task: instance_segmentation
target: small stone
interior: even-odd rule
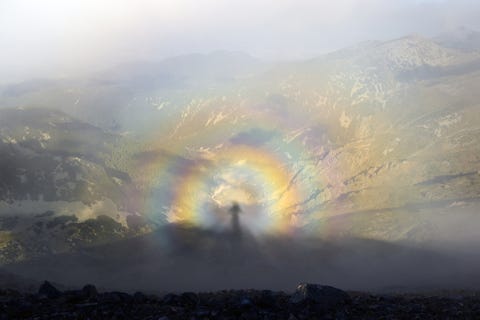
[[[241,306],[246,307],[253,305],[252,301],[248,298],[245,297],[241,299],[240,304]]]
[[[189,306],[194,306],[198,305],[199,301],[199,299],[198,295],[192,292],[186,292],[182,294],[181,295],[180,297],[182,304]]]
[[[165,295],[162,300],[162,303],[166,305],[176,305],[180,304],[180,298],[178,295],[169,293],[171,294],[169,294]]]
[[[143,293],[139,292],[135,292],[133,296],[133,301],[136,303],[145,303],[147,300],[147,298]]]
[[[271,308],[275,306],[276,304],[276,297],[274,293],[272,291],[268,290],[263,290],[257,299],[257,305],[264,308]]]
[[[131,296],[129,294],[120,292],[110,292],[102,295],[102,298],[103,302],[112,303],[121,303],[128,302],[131,300]]]

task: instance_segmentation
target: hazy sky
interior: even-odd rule
[[[78,72],[87,72],[126,61],[142,59],[159,59],[168,56],[192,52],[207,52],[220,49],[245,51],[255,56],[268,59],[279,59],[308,57],[365,40],[394,38],[414,32],[429,36],[460,26],[480,29],[480,1],[475,0],[250,0],[34,0],[0,0],[0,82],[17,81],[31,77],[72,75]]]

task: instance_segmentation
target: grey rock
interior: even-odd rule
[[[47,281],[45,281],[40,287],[38,293],[40,296],[44,296],[50,299],[52,299],[60,297],[62,293],[50,283]]]
[[[83,286],[82,292],[86,298],[91,299],[95,298],[98,296],[98,292],[95,286],[90,284]]]
[[[314,304],[322,307],[327,309],[345,305],[345,304],[350,302],[350,296],[345,292],[339,289],[329,286],[320,285],[316,284],[312,284],[302,283],[297,288],[295,292],[290,299],[290,303],[295,305],[302,304]]]
[[[133,296],[133,299],[135,303],[144,303],[148,300],[147,296],[140,292],[135,292]]]
[[[180,299],[182,303],[183,304],[189,306],[194,306],[198,305],[199,301],[199,299],[198,295],[192,292],[186,292],[182,294],[181,293]]]

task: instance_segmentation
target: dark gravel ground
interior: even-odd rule
[[[80,290],[61,292],[46,281],[36,294],[26,294],[11,290],[0,290],[0,319],[152,319],[156,320],[193,319],[285,319],[289,320],[302,319],[480,319],[480,294],[466,293],[427,295],[397,294],[385,295],[343,291],[332,287],[308,284],[301,284],[293,294],[263,290],[237,290],[206,293],[196,293],[168,294],[162,297],[140,293],[130,294],[119,292],[98,293],[94,286],[89,285]]]

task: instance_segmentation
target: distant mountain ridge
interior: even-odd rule
[[[472,30],[465,27],[460,27],[441,34],[435,37],[434,40],[438,43],[443,46],[452,48],[457,49],[469,51],[476,50],[480,50],[480,32],[476,30]]]

